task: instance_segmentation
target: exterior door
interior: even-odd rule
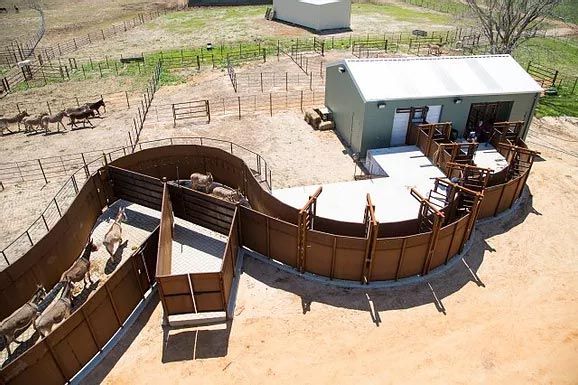
[[[392,134],[390,144],[390,146],[396,146],[405,145],[410,113],[409,111],[405,112],[396,112],[394,116],[393,123]],[[406,108],[402,110],[407,110]]]
[[[437,105],[433,106],[428,106],[428,112],[426,118],[427,122],[432,124],[435,123],[439,123],[442,109],[442,105]]]
[[[413,123],[423,123],[425,119],[426,123],[438,123],[441,115],[442,107],[441,105],[434,105],[436,106],[431,106],[412,108],[400,108],[396,110],[393,121],[392,135],[390,143],[390,146],[400,146],[406,144],[407,134],[409,126],[409,121],[412,109],[414,110]],[[423,114],[427,117],[423,120]]]

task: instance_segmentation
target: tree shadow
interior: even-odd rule
[[[232,319],[224,324],[214,325],[211,327],[199,327],[194,330],[174,329],[163,327],[163,340],[162,363],[222,357],[226,356],[228,352],[229,339],[232,325]]]

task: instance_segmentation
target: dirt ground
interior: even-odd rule
[[[29,135],[22,132],[9,135],[5,135],[0,138],[0,163],[5,163],[22,161],[65,154],[71,154],[123,146],[129,144],[128,130],[137,111],[137,104],[142,97],[141,92],[136,91],[130,81],[126,82],[117,79],[109,78],[96,81],[80,81],[52,84],[9,95],[0,101],[0,111],[9,117],[19,111],[15,107],[18,102],[21,110],[26,110],[32,115],[48,112],[47,101],[52,105],[52,114],[56,113],[58,109],[68,107],[77,107],[76,97],[80,104],[97,101],[102,93],[108,105],[106,113],[102,108],[102,119],[92,119],[94,128],[89,128],[70,130],[71,126],[66,125],[67,131],[50,135],[42,133]],[[128,90],[129,104],[127,104],[124,90]],[[55,132],[56,124],[51,124],[50,129]],[[65,118],[63,123],[67,124],[69,120]],[[16,126],[12,126],[11,130],[16,131]]]
[[[577,384],[576,362],[578,357],[578,240],[577,168],[578,132],[576,123],[561,121],[554,130],[535,124],[529,142],[541,142],[542,161],[536,161],[528,182],[530,193],[516,212],[503,218],[477,225],[471,249],[447,270],[420,282],[395,288],[367,290],[337,288],[306,280],[250,258],[245,259],[234,319],[227,329],[213,330],[206,328],[172,331],[164,347],[161,325],[161,306],[156,298],[145,310],[123,340],[85,380],[85,384],[171,383],[220,384],[246,384],[274,382],[278,384],[363,383],[494,384]],[[558,145],[557,140],[563,141],[571,156],[549,148]]]
[[[266,7],[262,6],[236,8],[224,7],[202,8],[192,8],[181,12],[168,14],[98,44],[93,44],[76,52],[70,56],[85,57],[101,57],[105,55],[114,57],[144,52],[203,46],[208,42],[216,44],[238,41],[257,41],[265,38],[310,37],[315,36],[305,29],[278,22],[265,20],[264,16]],[[424,28],[423,21],[428,22],[427,31],[452,29],[457,25],[464,25],[463,21],[454,20],[451,16],[402,3],[387,2],[397,8],[413,14],[416,17],[405,18],[399,15],[376,11],[372,8],[368,9],[352,9],[351,28],[354,35],[373,34],[381,34],[389,32],[409,31],[416,28]],[[432,17],[431,23],[427,18]],[[342,33],[334,36],[346,35]]]

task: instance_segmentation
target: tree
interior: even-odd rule
[[[551,15],[552,11],[562,0],[465,0],[481,23],[483,34],[488,39],[490,46],[490,52],[498,54],[505,53],[510,53],[521,43],[526,40],[535,36],[537,32],[543,24],[545,18]]]

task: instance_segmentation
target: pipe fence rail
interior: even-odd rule
[[[45,22],[43,10],[37,2],[30,2],[30,8],[38,12],[40,21],[40,24],[34,35],[23,41],[14,41],[9,45],[0,48],[0,64],[12,66],[28,58],[33,55],[36,48],[45,33]]]
[[[139,105],[137,107],[137,113],[133,119],[133,127],[128,131],[129,139],[133,152],[136,145],[139,141],[141,132],[143,131],[145,121],[154,97],[155,92],[158,90],[160,77],[162,70],[162,62],[158,61],[156,65],[151,78],[148,83]]]

